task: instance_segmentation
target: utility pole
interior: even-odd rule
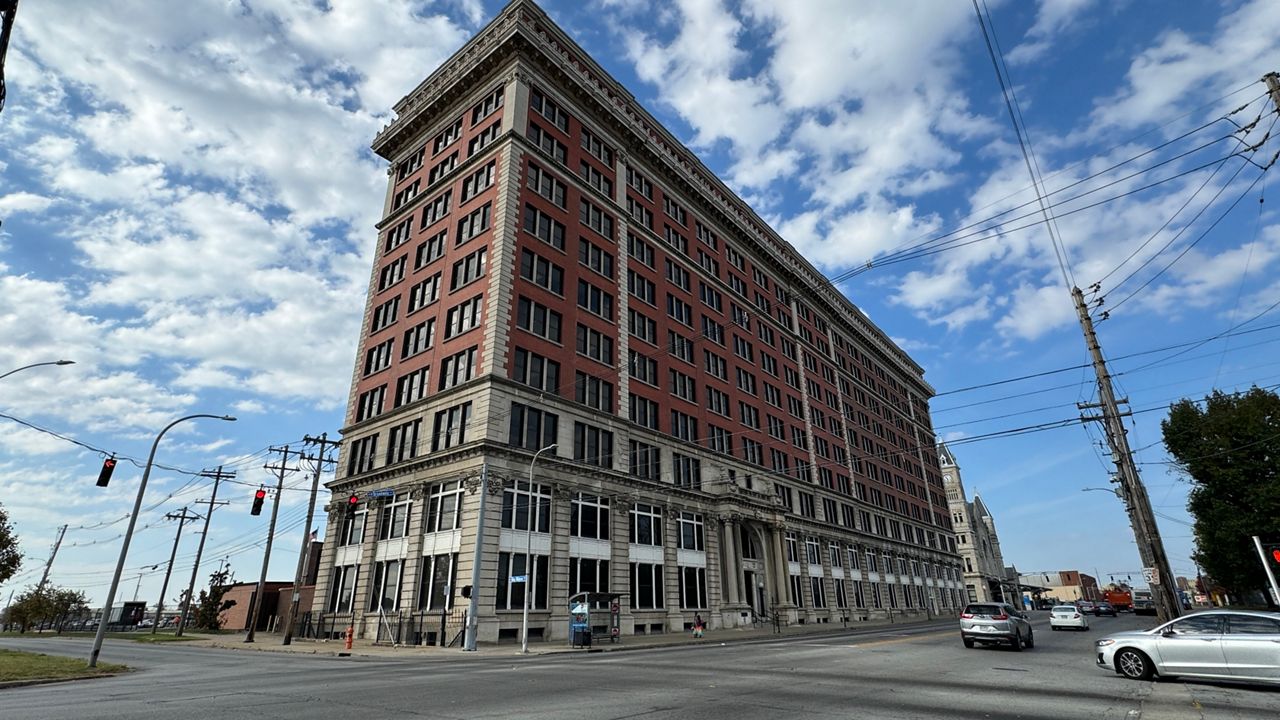
[[[307,512],[302,545],[295,573],[291,600],[284,619],[285,629],[282,645],[291,645],[294,620],[298,613],[300,601],[300,590],[303,580],[304,571],[312,542],[314,510],[323,467],[327,464],[335,464],[336,460],[327,456],[328,448],[340,446],[340,441],[327,441],[327,433],[322,433],[321,437],[304,436],[304,445],[319,445],[319,450],[315,456],[305,456],[313,462],[314,472]]]
[[[257,626],[262,616],[262,609],[265,603],[265,584],[268,568],[280,501],[283,489],[283,482],[287,473],[296,471],[300,468],[286,466],[291,454],[301,455],[300,451],[290,451],[287,445],[282,448],[270,447],[269,451],[282,453],[279,464],[265,464],[264,468],[275,473],[278,480],[266,542],[263,561],[255,597],[253,610],[247,635],[244,642],[249,643],[254,642]]]
[[[1071,292],[1095,372],[1099,391],[1101,415],[1084,419],[1102,422],[1113,459],[1117,467],[1120,486],[1127,498],[1140,556],[1145,567],[1154,568],[1155,576],[1150,584],[1153,599],[1161,623],[1181,616],[1181,604],[1174,589],[1172,572],[1146,490],[1139,475],[1127,438],[1123,417],[1132,413],[1121,413],[1114,391],[1112,380],[1104,358],[1081,289],[1073,287]]]
[[[47,561],[40,581],[37,587],[37,594],[41,594],[47,581],[50,570],[66,531],[69,526],[65,524],[59,529],[57,538],[52,548],[51,555]]]
[[[201,504],[207,503],[209,506],[204,518],[205,522],[192,570],[191,578],[185,596],[180,617],[175,636],[181,637],[185,628],[190,611],[193,598],[194,587],[200,567],[203,551],[209,530],[212,513],[216,506],[229,504],[225,502],[217,503],[216,498],[219,484],[222,479],[230,479],[235,477],[235,472],[224,472],[220,465],[215,472],[201,471],[200,476],[215,480],[209,501],[196,501]]]
[[[177,519],[179,523],[170,558],[162,585],[162,590],[157,605],[155,620],[151,630],[151,634],[155,634],[160,624],[163,612],[164,601],[183,527],[186,521],[200,519],[199,515],[188,515],[188,508],[184,507],[180,513],[169,513],[165,515],[165,519]]]

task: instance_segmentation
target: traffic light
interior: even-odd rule
[[[468,599],[471,598],[472,594],[473,586],[471,585],[464,585],[461,589],[461,597]]]
[[[112,475],[117,462],[114,456],[104,459],[96,484],[99,487],[107,487]]]
[[[256,490],[251,510],[251,515],[257,516],[261,514],[265,498],[267,493],[264,489],[260,488]]]
[[[352,494],[348,499],[346,507],[346,515],[347,519],[355,519],[356,512],[360,499],[358,495]]]
[[[1280,571],[1280,543],[1271,543],[1264,546],[1265,552],[1266,555],[1273,566],[1273,571]]]

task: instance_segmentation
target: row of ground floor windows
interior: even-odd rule
[[[406,560],[375,561],[367,587],[367,601],[363,608],[370,612],[394,612],[416,606],[416,610],[437,610],[451,608],[455,597],[457,553],[421,557],[416,591],[411,594],[416,599],[406,603],[403,583]],[[829,607],[828,582],[836,609],[926,608],[931,604],[926,587],[813,576],[789,575],[789,602],[803,609],[808,601],[815,610]],[[499,556],[495,610],[516,610],[524,608],[526,587],[532,585],[531,607],[542,611],[548,608],[548,556],[535,554],[531,569],[524,553],[500,552]],[[663,564],[635,562],[629,564],[629,604],[634,611],[666,608],[666,576]],[[609,560],[570,557],[569,594],[609,591]],[[357,608],[360,565],[335,566],[325,607],[328,612],[350,612]],[[678,566],[675,575],[679,609],[702,610],[710,608],[706,572],[704,567]],[[958,603],[955,590],[942,590],[941,603],[954,606]]]

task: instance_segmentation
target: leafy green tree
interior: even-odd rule
[[[224,600],[224,596],[234,581],[234,577],[229,567],[211,574],[209,588],[200,591],[195,605],[196,609],[193,624],[195,628],[216,631],[220,630],[222,622],[221,613],[236,605],[236,600]]]
[[[0,584],[4,583],[16,574],[21,565],[21,555],[16,536],[9,521],[8,513],[0,503]]]
[[[1238,598],[1267,587],[1267,581],[1251,539],[1253,535],[1280,540],[1280,395],[1255,387],[1242,394],[1228,394],[1217,391],[1205,398],[1204,407],[1186,398],[1171,406],[1169,416],[1162,423],[1163,440],[1177,467],[1194,483],[1188,499],[1188,509],[1193,517],[1197,550],[1195,556],[1205,571]]]
[[[38,586],[26,590],[14,600],[7,621],[19,625],[22,632],[32,627],[39,627],[45,624],[60,631],[68,620],[85,615],[88,610],[87,600],[83,592],[58,587],[46,584],[43,588]]]

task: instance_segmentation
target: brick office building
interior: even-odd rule
[[[744,625],[775,614],[792,623],[949,611],[962,602],[959,566],[928,413],[929,388],[922,370],[639,105],[531,1],[517,0],[395,107],[397,118],[377,135],[373,149],[390,162],[385,199],[316,594],[314,613],[352,617],[360,635],[372,636],[387,618],[438,614],[470,580],[478,522],[484,522],[479,623],[482,642],[517,637],[525,585],[510,578],[529,574],[533,591],[532,636],[564,639],[568,629],[567,597],[583,590],[621,593],[621,634],[681,630],[699,613],[712,627]],[[476,486],[483,470],[494,492],[482,519]],[[362,498],[354,522],[342,510],[351,493]],[[532,487],[526,480],[535,451],[556,444],[538,458]]]

